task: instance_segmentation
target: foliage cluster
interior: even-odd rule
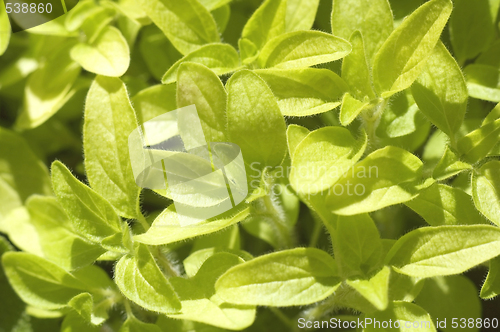
[[[295,331],[298,319],[317,320],[335,316],[347,320],[367,317],[382,320],[427,320],[482,317],[476,285],[462,273],[481,265],[490,269],[480,291],[480,299],[492,299],[500,293],[500,103],[499,0],[264,0],[134,0],[100,1],[83,0],[64,17],[13,35],[2,2],[0,6],[0,228],[0,280],[0,331],[226,331]],[[208,142],[236,142],[243,152],[251,191],[245,201],[230,211],[199,224],[181,228],[168,192],[143,190],[136,186],[129,159],[128,136],[137,126],[163,113],[195,104]],[[437,331],[434,324],[420,331]]]

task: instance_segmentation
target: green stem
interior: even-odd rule
[[[306,311],[304,316],[307,316],[308,321],[309,320],[317,320],[338,308],[337,295],[333,294],[325,300],[314,307]]]
[[[379,99],[378,103],[377,103],[370,109],[362,113],[362,115],[364,122],[364,126],[367,133],[370,144],[370,149],[373,150],[377,147],[378,141],[376,134],[376,130],[380,122],[381,117],[388,103],[388,99]]]
[[[125,299],[124,304],[126,312],[128,317],[135,317],[135,315],[133,313],[129,300]]]
[[[146,219],[140,211],[138,211],[137,214],[137,219],[143,228],[145,232],[149,230],[150,226]]]
[[[157,259],[166,274],[170,277],[176,277],[180,276],[176,269],[174,267],[172,263],[165,256],[161,251],[159,247],[155,247],[152,252],[153,254]]]
[[[318,220],[315,217],[314,222],[314,226],[309,245],[309,247],[316,247],[317,244],[322,230],[322,222]]]
[[[274,313],[281,321],[291,329],[290,331],[294,331],[292,332],[298,331],[298,325],[295,325],[290,318],[285,315],[279,308],[271,307],[270,306],[270,311]]]
[[[262,198],[265,207],[266,213],[268,220],[272,221],[274,227],[273,228],[277,230],[278,239],[282,248],[290,248],[294,246],[294,242],[293,237],[291,231],[283,221],[280,217],[280,213],[276,209],[274,206],[270,196],[267,195]]]

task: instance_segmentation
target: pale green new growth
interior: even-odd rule
[[[258,63],[261,68],[267,68],[274,67],[282,69],[302,68],[333,61],[343,58],[352,51],[349,43],[343,39],[318,31],[298,31],[284,34],[270,40],[263,48],[258,58]]]
[[[308,116],[327,112],[339,106],[341,97],[348,89],[346,83],[337,75],[329,70],[312,68],[294,69],[274,69],[257,70],[255,72],[266,81],[277,100],[282,114],[286,116],[298,116],[296,117]]]
[[[206,66],[218,75],[226,74],[235,71],[239,66],[239,60],[237,51],[231,46],[227,44],[221,44],[218,43],[214,44],[208,44],[192,52],[180,59],[174,64],[170,68],[165,74],[162,79],[162,84],[167,84],[175,82],[177,79],[178,71],[181,64],[185,62],[195,62]]]
[[[126,40],[118,29],[111,27],[105,27],[98,35],[94,41],[89,44],[85,44],[81,43],[74,46],[71,50],[71,58],[82,66],[86,70],[101,75],[116,77],[122,76],[129,67],[130,59],[130,51]]]
[[[407,18],[403,22],[389,37],[385,42],[375,57],[373,70],[374,76],[374,82],[376,91],[384,97],[388,97],[411,86],[411,85],[417,78],[424,67],[427,59],[431,54],[439,39],[442,31],[452,11],[452,5],[451,0],[432,0],[423,5]]]
[[[200,3],[195,0],[187,0],[183,1],[171,0],[141,0],[140,2],[145,12],[157,26],[161,29],[178,51],[185,55],[189,54],[207,43],[215,43],[220,41],[215,21],[208,10]]]
[[[141,213],[137,209],[139,190],[135,182],[128,150],[128,136],[138,125],[134,111],[131,106],[125,86],[119,79],[98,76],[91,86],[86,102],[84,127],[83,131],[84,139],[85,166],[88,178],[92,188],[108,200],[116,209],[120,215],[130,218],[136,218]]]
[[[361,157],[366,147],[366,136],[356,140],[347,129],[338,127],[325,127],[312,132],[305,137],[298,145],[295,150],[292,162],[292,170],[290,176],[290,182],[295,190],[300,194],[313,194],[321,192],[333,186]]]
[[[157,265],[153,257],[145,245],[138,245],[133,255],[131,254],[122,257],[118,263],[115,270],[116,276],[115,280],[121,292],[129,299],[147,309],[168,314],[179,312],[181,308],[181,304],[179,299],[172,286]]]

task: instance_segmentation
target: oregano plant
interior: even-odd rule
[[[500,0],[83,0],[65,9],[66,14],[25,30],[9,0],[0,2],[0,331],[133,332],[354,330],[359,331],[495,331],[499,328],[500,257]],[[185,215],[209,209],[210,216],[186,223]]]

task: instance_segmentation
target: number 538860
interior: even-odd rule
[[[8,14],[13,13],[51,13],[52,11],[52,4],[50,3],[45,4],[43,3],[21,3],[23,4],[17,3],[6,3],[6,11]]]

